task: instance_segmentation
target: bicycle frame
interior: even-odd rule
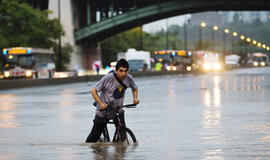
[[[116,116],[115,121],[111,121],[110,119],[107,123],[108,124],[115,124],[115,130],[112,142],[117,142],[117,136],[120,135],[121,126],[122,128],[126,128],[126,126],[122,125],[120,121],[119,115],[117,115],[117,118]],[[107,142],[111,141],[110,138],[109,132],[107,126],[104,128],[103,134],[105,143],[106,142],[109,141]]]
[[[115,130],[112,142],[116,142],[120,141],[122,143],[123,140],[127,139],[127,143],[129,144],[126,133],[123,134],[125,134],[124,136],[126,137],[122,137],[121,131],[126,131],[127,129],[130,130],[124,125],[122,125],[120,120],[119,113],[120,108],[125,108],[123,107],[130,108],[135,108],[136,105],[134,104],[131,104],[122,106],[116,108],[116,115],[112,118],[108,119],[107,124],[116,124],[115,125]],[[101,142],[110,142],[110,136],[108,130],[107,125],[106,126],[102,133],[104,137],[103,141],[102,139],[98,140]],[[136,137],[133,134],[134,138]],[[111,121],[112,120],[114,121]]]

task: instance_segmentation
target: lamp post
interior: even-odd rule
[[[223,36],[223,52],[225,55],[225,47],[226,39],[225,34],[228,34],[229,33],[229,29],[224,29]]]
[[[246,48],[246,53],[249,53],[247,51],[247,47],[251,41],[252,40],[248,37],[246,40],[247,43]]]
[[[185,21],[184,24],[184,42],[185,50],[187,51],[188,50],[187,47],[187,26],[186,28],[187,22],[189,24],[190,23],[190,19],[189,19]]]
[[[168,50],[169,44],[168,40],[169,42],[168,33],[168,19],[166,19],[166,25],[165,29],[166,35],[166,50]]]
[[[253,53],[256,49],[256,47],[257,41],[255,40],[253,40],[252,43],[255,47],[255,50],[254,48]]]
[[[205,27],[206,27],[206,23],[205,22],[201,22],[200,24],[199,31],[199,48],[201,51],[202,47],[202,34],[201,31],[202,33],[202,28]]]
[[[218,26],[213,26],[212,31],[212,40],[213,50],[215,50],[215,41],[214,32],[218,30]]]
[[[140,49],[143,50],[143,26],[140,26]]]
[[[186,22],[184,22],[184,43],[185,49],[187,52],[187,35],[186,26]]]
[[[231,52],[233,53],[233,37],[235,37],[239,34],[237,32],[233,32],[232,37],[232,43],[231,48],[232,48]]]
[[[243,35],[241,35],[240,38],[241,40],[245,40],[245,36]],[[242,53],[242,42],[241,44],[241,55]]]

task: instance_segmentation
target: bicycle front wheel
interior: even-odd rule
[[[137,142],[136,138],[133,132],[128,128],[122,128],[120,132],[121,136],[118,135],[117,140],[117,142],[122,144],[131,145],[136,144]]]

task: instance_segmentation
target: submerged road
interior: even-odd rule
[[[197,76],[191,75],[176,75],[135,78],[139,89],[139,98],[141,102],[136,109],[126,109],[126,125],[133,130],[139,142],[137,146],[127,146],[104,144],[95,145],[85,144],[84,142],[90,131],[95,112],[95,108],[91,106],[93,100],[88,91],[94,86],[96,82],[70,84],[66,85],[53,86],[19,89],[0,91],[0,159],[55,159],[59,160],[96,159],[137,159],[142,160],[147,159],[194,160],[201,159],[205,160],[212,159],[218,160],[229,159],[270,159],[270,68],[253,68],[234,70],[221,73],[211,73]],[[131,103],[131,91],[127,90],[126,103]],[[113,133],[113,125],[108,129]]]

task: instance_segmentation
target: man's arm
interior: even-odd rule
[[[106,108],[107,106],[107,104],[103,103],[100,98],[97,92],[96,88],[93,88],[91,91],[91,93],[96,102],[99,104],[100,108],[100,110],[102,110]]]
[[[132,90],[133,98],[133,103],[135,104],[139,104],[139,101],[137,97],[138,97],[138,88],[137,86],[135,90]]]

